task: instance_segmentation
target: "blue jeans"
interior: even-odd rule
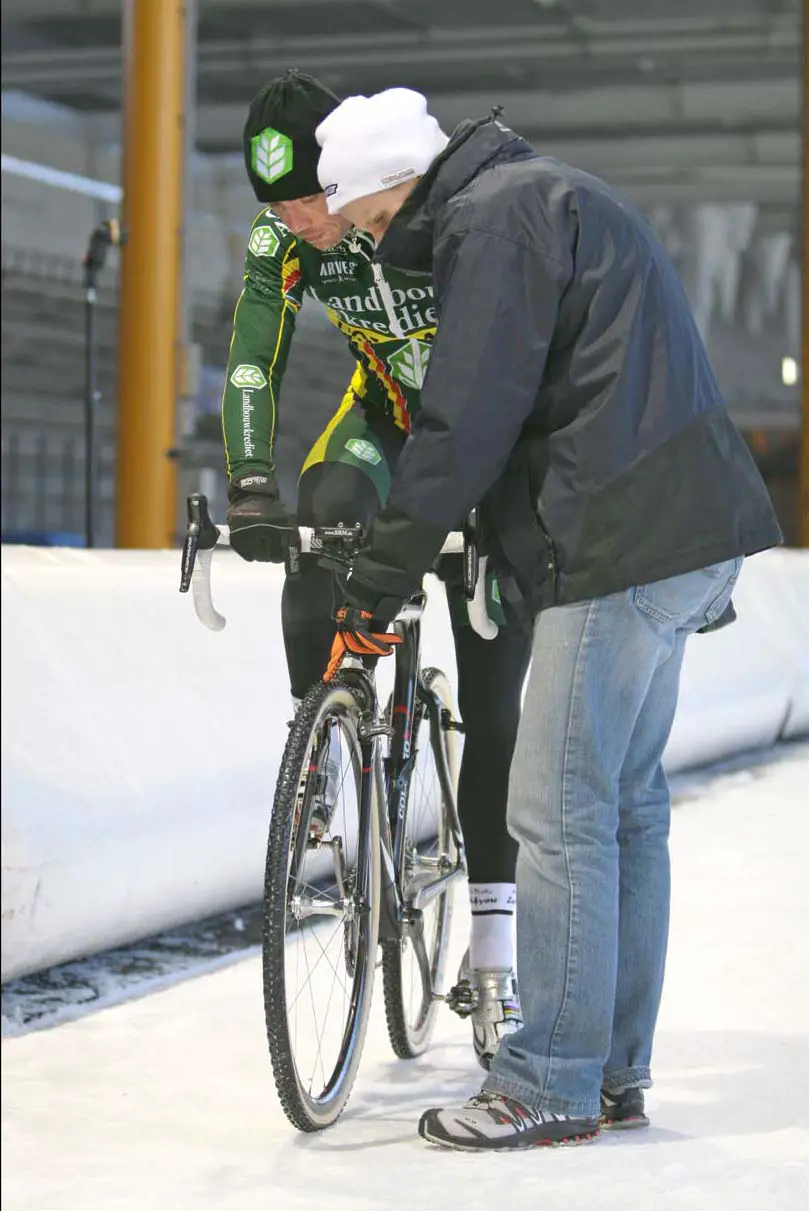
[[[674,720],[685,641],[689,634],[718,618],[728,603],[742,564],[741,558],[609,596],[548,610],[540,614],[535,628],[533,658],[511,772],[508,825],[520,848],[517,869],[517,962],[524,1027],[503,1039],[483,1087],[552,1113],[597,1117],[600,1090],[649,1085],[652,1043],[662,989],[668,931],[670,888],[668,845],[670,798],[661,758]]]

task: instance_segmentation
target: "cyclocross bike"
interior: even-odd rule
[[[285,1114],[299,1130],[310,1132],[332,1125],[345,1107],[358,1069],[368,1021],[379,947],[388,1033],[395,1055],[404,1059],[418,1057],[428,1046],[442,994],[455,884],[467,873],[456,803],[459,722],[455,719],[450,684],[442,671],[420,665],[421,623],[427,596],[420,591],[403,608],[392,625],[403,641],[395,647],[392,694],[383,708],[378,700],[375,671],[358,657],[345,656],[337,679],[313,686],[295,713],[279,770],[268,841],[263,902],[263,989],[268,1042],[276,1086]],[[210,577],[214,548],[227,540],[226,530],[211,523],[204,495],[188,497],[188,530],[183,553],[181,592],[192,586],[197,615],[212,630],[226,625],[212,603]],[[320,557],[324,562],[349,568],[364,539],[360,526],[301,529],[288,554],[287,571],[294,575],[301,553]],[[465,534],[450,535],[443,550],[465,553],[465,592],[473,627],[489,639],[498,631],[484,610],[485,559],[478,559],[474,513]]]

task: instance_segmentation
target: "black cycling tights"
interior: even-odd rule
[[[462,602],[458,600],[451,611],[458,669],[458,707],[466,730],[459,782],[459,813],[465,841],[470,882],[514,882],[517,846],[506,830],[506,813],[509,771],[520,713],[521,692],[530,656],[530,632],[515,628],[503,628],[493,641],[480,638],[464,620]],[[341,593],[333,572],[304,557],[299,574],[286,578],[282,600],[283,631],[293,697],[300,698],[323,675],[334,634],[334,611],[341,603]],[[308,487],[299,504],[299,524],[306,525],[352,524],[358,520],[367,527],[380,507],[373,483],[351,466],[324,463],[308,471],[301,486]],[[460,585],[447,584],[448,596],[462,596]]]

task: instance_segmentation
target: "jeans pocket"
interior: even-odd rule
[[[704,623],[708,625],[716,621],[724,612],[730,601],[743,564],[743,558],[738,558],[705,568],[705,573],[716,573],[717,585],[718,590],[706,606]]]
[[[667,579],[636,587],[633,592],[634,603],[639,610],[663,624],[682,626],[689,624],[701,625],[715,621],[725,609],[729,601],[743,561],[739,559],[723,562]]]

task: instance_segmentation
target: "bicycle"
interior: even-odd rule
[[[393,692],[384,711],[379,708],[374,670],[352,655],[344,658],[338,679],[313,686],[295,713],[279,770],[269,834],[264,884],[263,981],[265,1016],[272,1068],[281,1106],[294,1126],[308,1133],[333,1125],[345,1107],[358,1069],[368,1022],[379,943],[388,1038],[397,1057],[414,1059],[428,1047],[442,993],[455,885],[467,875],[456,800],[460,722],[455,718],[449,681],[441,670],[420,666],[421,622],[427,595],[421,590],[403,608],[392,626],[403,638],[395,648]],[[209,518],[204,496],[188,498],[189,528],[183,552],[182,592],[193,586],[195,608],[204,624],[218,631],[226,624],[211,599],[210,574],[214,547],[227,537]],[[315,554],[332,563],[350,566],[363,542],[362,528],[338,526],[301,529],[288,554],[287,569],[293,575],[301,554]],[[485,560],[478,557],[474,513],[464,535],[451,535],[444,549],[465,554],[465,588],[473,626],[489,639],[498,632],[484,610]],[[301,1024],[304,1010],[311,1011],[315,1030]]]

